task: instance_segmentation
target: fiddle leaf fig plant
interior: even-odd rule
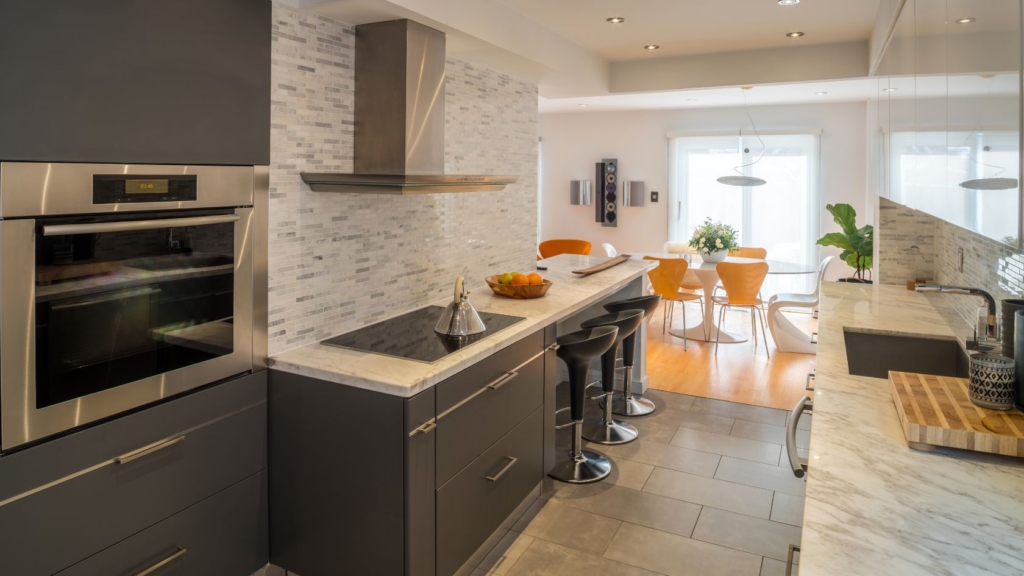
[[[856,212],[853,207],[848,204],[826,205],[826,210],[833,216],[834,220],[840,227],[843,232],[834,232],[826,234],[817,241],[817,245],[838,247],[843,251],[839,258],[856,270],[855,277],[859,280],[863,280],[865,271],[872,268],[873,246],[873,227],[869,224],[857,229],[856,222]]]

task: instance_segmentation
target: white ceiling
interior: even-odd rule
[[[727,52],[805,44],[832,43],[869,39],[880,0],[804,0],[793,6],[780,6],[775,0],[610,0],[499,0],[607,60],[616,61],[643,58]],[[798,39],[786,38],[785,33],[802,30],[806,35]],[[606,17],[621,16],[627,20],[620,24],[608,24]],[[642,46],[655,43],[661,47],[656,51],[645,51]]]

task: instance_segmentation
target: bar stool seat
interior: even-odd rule
[[[609,445],[622,444],[634,441],[638,436],[638,429],[627,423],[613,419],[611,399],[614,393],[615,383],[615,365],[618,348],[622,341],[635,333],[644,319],[644,309],[629,309],[592,318],[582,323],[581,327],[585,329],[606,326],[614,326],[618,328],[618,333],[614,343],[601,357],[602,386],[604,394],[603,416],[584,421],[583,438],[594,443]]]
[[[621,416],[632,417],[648,415],[654,412],[656,407],[654,403],[638,394],[634,396],[631,386],[636,340],[638,330],[623,339],[623,358],[624,372],[623,387],[621,392],[616,392],[612,397],[612,414]],[[618,312],[624,310],[637,309],[644,310],[644,318],[649,318],[657,309],[661,302],[661,295],[653,294],[611,302],[604,305],[605,310],[609,312]],[[607,399],[602,401],[602,409]]]
[[[585,329],[562,336],[557,339],[557,356],[567,364],[569,370],[570,404],[573,432],[572,446],[567,457],[559,457],[549,475],[554,478],[567,483],[589,483],[598,481],[608,476],[611,470],[611,463],[607,458],[593,451],[582,449],[582,435],[585,389],[591,363],[610,349],[616,342],[618,331],[616,326],[604,326],[596,328]]]

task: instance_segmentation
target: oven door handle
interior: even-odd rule
[[[237,222],[240,218],[236,213],[223,215],[162,219],[70,224],[43,226],[42,230],[43,236],[54,236],[116,232],[209,225],[214,224]]]

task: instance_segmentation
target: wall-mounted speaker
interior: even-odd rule
[[[595,177],[597,184],[597,193],[600,201],[594,202],[595,208],[595,221],[607,227],[617,226],[618,216],[617,212],[619,191],[618,184],[618,170],[617,159],[604,159],[596,165]]]
[[[570,182],[570,205],[591,205],[592,201],[592,195],[591,180],[575,180]]]

